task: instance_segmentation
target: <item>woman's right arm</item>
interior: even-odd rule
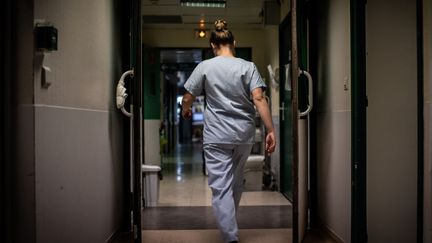
[[[184,119],[190,119],[192,116],[192,112],[191,110],[192,104],[195,99],[195,98],[191,93],[187,92],[186,92],[183,97],[182,102],[182,115]]]

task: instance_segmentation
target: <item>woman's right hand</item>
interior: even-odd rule
[[[186,109],[188,110],[182,110],[182,117],[187,120],[189,120],[192,116],[192,110],[190,109]]]

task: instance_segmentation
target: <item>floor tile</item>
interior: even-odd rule
[[[203,229],[218,229],[214,216],[213,208],[210,206],[199,206],[195,207],[187,206],[185,207],[158,207],[148,208],[143,211],[142,224],[142,228],[145,230],[190,230],[194,229],[198,230]],[[292,210],[291,206],[240,206],[237,215],[237,221],[239,229],[261,229],[284,228],[290,228],[292,225]]]
[[[178,150],[171,156],[165,156],[163,160],[163,179],[160,183],[159,200],[159,206],[211,206],[211,191],[208,185],[208,177],[202,174],[202,167],[201,146],[195,145],[179,146]],[[278,192],[266,191],[252,191],[250,192],[244,192],[240,204],[244,206],[263,205],[290,205],[289,201]]]
[[[168,231],[164,230],[160,231],[160,230],[155,231],[151,230],[143,230],[143,242],[162,243],[188,243],[192,242],[197,243],[201,242],[210,243],[223,243],[220,234],[218,230],[172,230]],[[244,229],[239,231],[240,237],[240,243],[288,243],[292,242],[292,233],[291,229]]]
[[[219,231],[215,229],[208,230],[142,230],[142,241],[146,243],[223,243]],[[292,243],[292,229],[240,229],[239,233],[240,235],[240,243]],[[336,242],[327,235],[313,231],[308,231],[303,243],[334,243]],[[109,243],[132,243],[133,241],[131,234],[125,234],[123,235],[119,235]]]

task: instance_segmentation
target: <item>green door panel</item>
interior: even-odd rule
[[[143,115],[144,119],[151,119],[155,120],[160,119],[160,111],[161,107],[160,100],[160,51],[158,48],[154,48],[144,47],[143,50],[143,102],[144,100],[143,108],[144,106]]]

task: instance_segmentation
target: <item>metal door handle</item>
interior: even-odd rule
[[[287,91],[287,92],[292,90],[291,85],[291,79],[290,70],[291,66],[290,68],[290,63],[289,63],[285,65],[285,91]]]
[[[299,114],[300,117],[307,116],[310,112],[312,110],[313,104],[313,80],[311,75],[306,71],[299,69],[299,76],[303,74],[304,75],[307,77],[308,81],[308,106],[306,110],[307,111],[301,112]]]
[[[130,75],[132,78],[134,74],[134,70],[132,69],[123,73],[118,83],[116,91],[116,100],[117,108],[121,110],[123,114],[129,117],[130,117],[134,116],[124,108],[125,102],[128,95],[126,92],[126,88],[124,87],[125,83],[124,81],[126,77]]]
[[[284,120],[285,116],[284,118],[285,110],[285,105],[283,101],[282,103],[282,107],[278,108],[282,111],[282,121],[284,121]]]

